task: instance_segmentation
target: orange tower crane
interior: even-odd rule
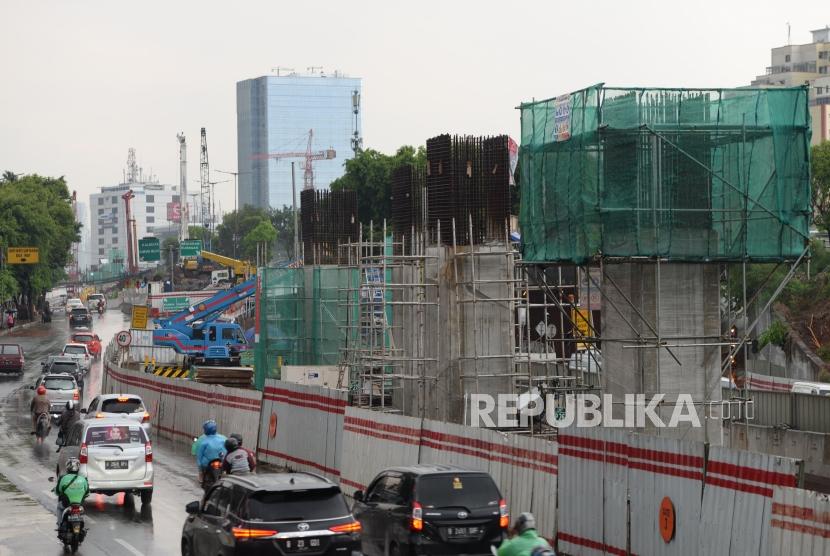
[[[306,152],[285,152],[263,153],[254,154],[251,158],[257,160],[274,159],[300,158],[304,159],[303,170],[304,168],[303,190],[310,190],[314,189],[314,184],[313,161],[318,160],[328,160],[336,158],[336,151],[331,148],[322,151],[312,152],[313,128],[308,131],[308,140]]]

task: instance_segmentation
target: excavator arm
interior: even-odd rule
[[[226,290],[221,291],[212,297],[171,316],[155,320],[161,329],[173,329],[192,338],[192,322],[201,321],[208,322],[215,319],[232,305],[251,296],[256,293],[256,277]]]

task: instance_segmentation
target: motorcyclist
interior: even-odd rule
[[[80,419],[80,414],[77,409],[77,402],[71,400],[66,402],[65,408],[57,422],[60,428],[58,434],[57,443],[59,447],[57,451],[60,451],[60,447],[63,445],[63,441],[71,426]]]
[[[70,458],[66,464],[66,472],[59,480],[58,484],[54,490],[58,497],[57,514],[57,525],[60,529],[64,509],[72,504],[82,504],[84,500],[89,494],[89,488],[87,479],[79,474],[80,466],[80,461],[76,458]]]
[[[104,310],[103,300],[101,299],[100,298],[97,302],[97,309],[99,313],[99,314],[103,314]]]
[[[222,435],[217,433],[217,426],[215,420],[207,420],[203,425],[203,430],[204,434],[197,440],[196,453],[196,457],[199,470],[200,483],[204,473],[211,461],[217,459],[221,460],[225,452],[224,444],[227,439]]]
[[[239,444],[237,439],[231,436],[224,443],[226,454],[223,460],[223,469],[226,474],[248,474],[251,470],[248,461],[248,454]]]
[[[51,407],[46,388],[42,384],[36,389],[36,394],[33,398],[30,405],[30,410],[32,414],[32,430],[31,434],[36,434],[37,420],[39,416],[43,413],[49,414]]]
[[[248,458],[248,463],[250,471],[254,473],[256,466],[256,458],[255,453],[251,450],[243,446],[243,437],[238,433],[232,433],[228,438],[235,438],[238,443],[240,448],[244,450],[247,454]]]
[[[554,554],[552,549],[546,540],[537,534],[534,516],[528,512],[523,512],[517,519],[509,534],[510,538],[503,541],[497,551],[497,556],[528,556],[544,551],[548,554]]]

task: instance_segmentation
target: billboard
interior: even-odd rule
[[[171,222],[175,222],[177,223],[181,222],[181,204],[178,202],[167,202],[167,220]]]

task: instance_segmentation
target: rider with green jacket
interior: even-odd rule
[[[525,512],[519,516],[513,527],[511,538],[504,540],[497,550],[497,556],[530,556],[535,553],[539,553],[543,551],[547,554],[554,554],[552,549],[546,540],[538,535],[536,529],[535,518],[531,513]]]

